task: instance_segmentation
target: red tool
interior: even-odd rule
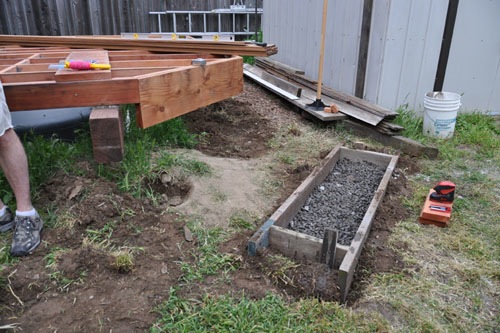
[[[447,203],[452,203],[454,199],[454,195],[455,189],[456,188],[455,184],[449,181],[439,181],[434,188],[435,192],[430,194],[430,199],[431,201]]]

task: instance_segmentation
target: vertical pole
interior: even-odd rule
[[[442,91],[445,77],[448,60],[455,24],[459,4],[459,0],[449,0],[448,8],[446,18],[442,41],[439,59],[437,68],[435,81],[433,91]]]
[[[257,1],[258,0],[255,0],[255,41],[258,42],[259,42],[258,37],[258,11],[257,6],[258,8]]]
[[[321,94],[323,75],[324,50],[325,46],[326,23],[327,16],[328,0],[323,0],[323,8],[321,36],[320,56],[319,63],[318,77],[317,92],[317,97],[316,95],[317,100],[321,100]]]

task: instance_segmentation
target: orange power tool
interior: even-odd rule
[[[456,188],[455,184],[449,181],[439,181],[434,188],[435,192],[431,193],[430,198],[431,201],[446,203],[452,203],[454,199],[455,188]]]

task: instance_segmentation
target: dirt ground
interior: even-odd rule
[[[96,332],[100,331],[129,332],[148,330],[156,319],[153,307],[168,299],[170,287],[179,285],[181,274],[179,261],[192,262],[191,250],[197,247],[196,241],[186,241],[183,229],[185,223],[184,214],[192,213],[206,217],[208,226],[218,225],[234,212],[235,207],[257,213],[262,223],[307,176],[310,171],[308,164],[289,171],[283,177],[284,186],[278,202],[269,203],[258,197],[259,189],[252,175],[260,171],[258,167],[267,159],[271,149],[266,143],[279,126],[291,120],[308,122],[279,99],[251,83],[245,82],[245,92],[238,96],[191,113],[185,118],[191,131],[202,135],[203,139],[194,152],[185,152],[217,168],[211,183],[206,177],[194,178],[185,184],[162,183],[155,189],[170,197],[181,197],[175,209],[165,209],[165,205],[154,206],[146,200],[139,200],[120,192],[114,184],[95,177],[86,161],[80,165],[87,173],[80,176],[59,175],[47,183],[35,205],[56,213],[67,211],[66,226],[48,226],[43,233],[43,243],[34,253],[2,271],[0,276],[8,287],[0,292],[0,326],[15,323],[25,332]],[[257,299],[272,291],[292,300],[304,297],[316,297],[333,302],[339,297],[334,275],[328,272],[322,264],[302,263],[288,273],[293,283],[272,278],[267,273],[280,263],[271,260],[272,249],[254,257],[247,257],[246,244],[254,229],[235,234],[220,247],[220,251],[233,255],[241,261],[239,269],[229,275],[231,283],[219,276],[210,276],[200,283],[179,289],[180,296],[194,298],[206,293],[243,295]],[[407,214],[398,197],[410,195],[406,175],[418,171],[415,161],[405,156],[401,156],[361,257],[354,283],[349,296],[348,305],[355,307],[356,301],[363,293],[363,285],[373,273],[402,270],[403,263],[395,252],[388,247],[387,241],[393,226]],[[126,245],[134,253],[135,265],[131,270],[124,272],[118,269],[109,253],[90,245],[88,240],[95,235],[87,230],[101,230],[112,225],[112,234],[100,235],[102,243],[109,247]],[[223,190],[230,199],[226,200],[225,208],[214,211],[207,199],[211,185],[225,183]],[[54,247],[64,250],[49,264]]]

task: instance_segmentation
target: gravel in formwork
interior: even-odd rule
[[[385,172],[383,168],[371,162],[366,161],[356,162],[342,157],[336,164],[324,181],[314,189],[300,210],[289,224],[289,229],[322,239],[326,228],[332,228],[338,230],[338,238],[337,242],[343,245],[350,245],[377,189]]]

